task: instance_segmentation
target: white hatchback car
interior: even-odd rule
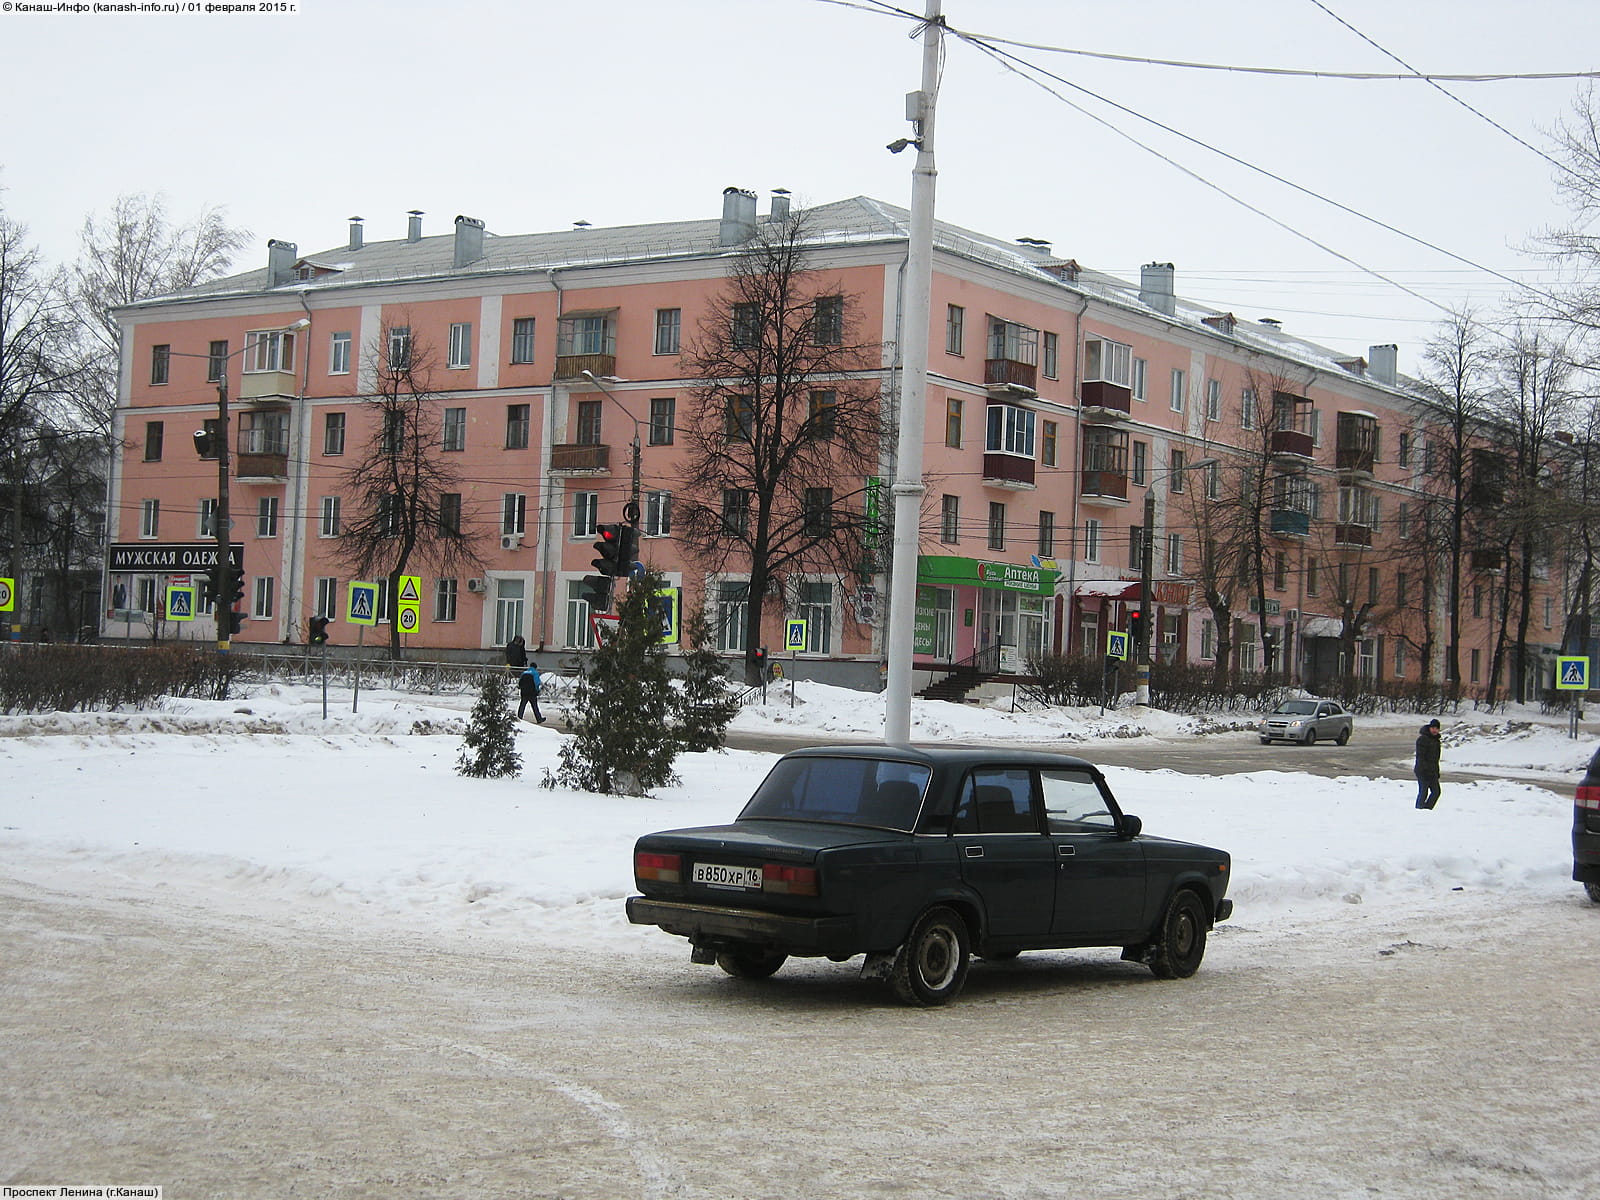
[[[1285,701],[1259,722],[1258,732],[1262,745],[1278,739],[1310,746],[1319,740],[1332,740],[1343,746],[1349,741],[1353,727],[1353,716],[1338,703],[1330,700],[1302,699]]]

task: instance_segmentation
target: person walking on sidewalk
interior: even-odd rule
[[[543,723],[544,719],[539,707],[538,697],[542,682],[536,663],[530,661],[519,677],[519,688],[521,700],[516,717],[521,720],[527,707],[531,702],[536,723]]]
[[[1441,723],[1436,717],[1422,728],[1416,741],[1414,771],[1418,784],[1416,808],[1433,810],[1441,794],[1440,779]]]

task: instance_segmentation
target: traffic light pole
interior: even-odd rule
[[[218,465],[218,489],[215,532],[218,550],[215,574],[215,608],[217,647],[219,654],[228,654],[231,647],[231,598],[233,589],[232,566],[230,556],[231,525],[230,500],[229,399],[225,366],[218,384],[218,429],[216,446]]]
[[[1142,705],[1150,703],[1151,646],[1151,629],[1155,612],[1151,594],[1152,589],[1155,506],[1154,488],[1149,487],[1144,498],[1144,525],[1141,543],[1140,566],[1140,612],[1142,617],[1137,639],[1136,702]]]

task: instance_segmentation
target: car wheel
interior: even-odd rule
[[[1314,727],[1310,727],[1306,731],[1302,740],[1301,744],[1305,746],[1313,746],[1316,741],[1316,733]]]
[[[1187,978],[1196,972],[1204,956],[1209,921],[1202,901],[1193,890],[1183,889],[1173,897],[1156,932],[1153,953],[1149,961],[1150,968],[1157,977],[1164,979]]]
[[[1351,730],[1348,726],[1343,728],[1335,740],[1337,745],[1342,746],[1348,744],[1351,736]]]
[[[1268,737],[1260,737],[1260,744],[1265,745],[1271,744],[1272,739]]]
[[[755,980],[766,979],[775,973],[786,961],[787,955],[781,952],[750,946],[741,946],[719,952],[716,959],[718,966],[729,975],[740,979]]]
[[[908,1004],[919,1006],[938,1006],[953,1000],[964,984],[970,964],[969,937],[965,922],[949,907],[930,908],[914,925],[909,936],[896,955],[891,976],[891,985],[898,998]]]
[[[1590,900],[1596,904],[1600,904],[1600,883],[1594,882],[1589,882],[1584,884],[1585,890]]]

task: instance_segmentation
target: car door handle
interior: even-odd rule
[[[1057,853],[1059,857],[1071,857],[1075,855],[1075,846],[1070,844],[1058,844],[1057,849]]]
[[[980,845],[968,845],[964,847],[964,853],[965,857],[974,858],[979,858],[984,856],[984,848]]]

